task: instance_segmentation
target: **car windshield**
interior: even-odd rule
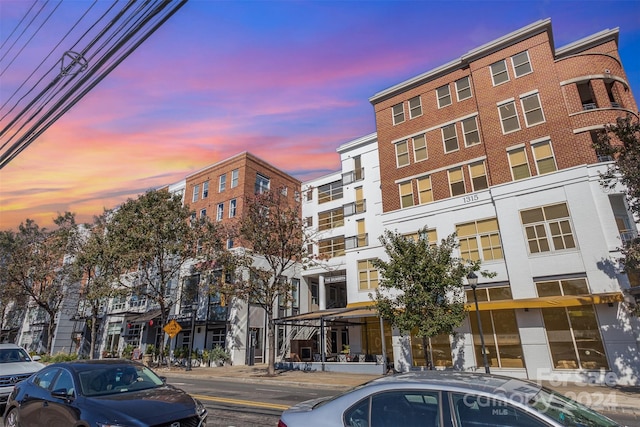
[[[17,348],[13,348],[9,349],[0,349],[0,363],[12,363],[19,362],[32,361],[28,354],[23,349]]]
[[[164,382],[156,374],[147,368],[142,366],[126,365],[116,365],[114,366],[91,366],[83,370],[78,373],[83,394],[88,397],[95,396],[102,396],[142,390],[163,386]]]
[[[529,402],[528,405],[565,426],[594,427],[619,427],[619,424],[612,420],[571,399],[550,390],[542,388]]]

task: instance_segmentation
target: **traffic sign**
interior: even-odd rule
[[[182,329],[182,328],[179,324],[175,319],[172,319],[168,324],[163,327],[164,331],[172,338],[176,336]]]

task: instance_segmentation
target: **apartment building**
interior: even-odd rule
[[[318,317],[326,321],[349,318],[348,332],[325,338],[327,353],[339,351],[337,344],[349,339],[351,352],[385,353],[401,371],[426,365],[420,341],[391,330],[370,311],[369,292],[377,286],[377,274],[367,261],[384,256],[376,239],[386,229],[410,235],[427,226],[430,240],[436,241],[456,232],[462,257],[482,261],[483,269],[497,273],[492,279],[480,278],[477,290],[480,325],[474,307],[455,337],[441,336],[430,339],[431,360],[437,368],[484,370],[480,334],[485,338],[488,363],[492,371],[522,378],[571,380],[589,376],[626,383],[635,382],[640,370],[637,360],[639,321],[626,310],[631,290],[640,284],[626,276],[618,262],[620,245],[639,231],[626,205],[623,188],[604,189],[599,178],[610,162],[594,151],[591,144],[605,124],[638,111],[617,50],[618,29],[603,31],[557,49],[552,38],[551,21],[541,20],[477,48],[448,63],[375,94],[370,100],[375,112],[377,133],[362,139],[377,140],[376,149],[367,151],[368,161],[362,161],[364,181],[375,174],[367,195],[367,213],[347,219],[346,211],[357,184],[338,173],[302,184],[319,192],[302,209],[319,232],[318,254],[326,256],[326,273],[308,274],[304,278],[318,284]],[[332,306],[323,302],[323,292],[332,292],[333,273],[345,280],[347,301],[340,301],[341,312],[330,312]],[[348,154],[356,154],[349,143],[339,149],[345,174],[354,169]],[[348,236],[356,236],[357,246],[347,246]],[[374,214],[368,199],[380,201]],[[330,322],[321,328],[333,334]],[[469,289],[467,302],[475,302]]]
[[[608,192],[600,186],[599,175],[607,166],[590,145],[599,129],[621,116],[638,111],[617,51],[618,29],[606,30],[560,48],[554,46],[550,20],[540,21],[479,47],[449,63],[383,91],[369,98],[376,113],[384,227],[410,233],[427,225],[440,238],[457,232],[462,257],[482,260],[484,269],[497,273],[496,278],[479,280],[481,323],[491,369],[511,375],[537,379],[556,377],[570,378],[584,371],[613,372],[620,381],[631,381],[640,369],[633,355],[637,350],[637,319],[630,317],[621,304],[630,285],[616,261],[623,240],[638,231],[626,206],[622,188]],[[471,368],[483,366],[477,318],[473,312],[462,330],[464,341],[440,339],[452,349],[435,353],[435,365]]]

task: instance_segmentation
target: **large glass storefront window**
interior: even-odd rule
[[[451,367],[453,366],[450,336],[446,334],[441,334],[427,339],[426,342],[429,353],[429,359],[434,367]],[[413,366],[425,366],[427,365],[423,349],[423,339],[415,336],[412,332],[411,339]]]
[[[609,369],[596,317],[594,306],[577,306],[579,307],[555,308],[542,309],[542,313],[554,367],[556,369]]]
[[[484,338],[488,361],[491,367],[510,368],[524,368],[525,366],[519,331],[516,319],[515,310],[509,309],[503,310],[481,311],[480,314]],[[483,361],[482,349],[476,313],[470,313],[469,317],[472,331],[474,348],[477,364],[480,365]]]

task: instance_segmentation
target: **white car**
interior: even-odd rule
[[[43,364],[38,362],[39,356],[30,357],[26,350],[19,346],[14,344],[6,344],[0,344],[0,405],[4,405],[13,389],[17,383],[26,379],[36,372],[43,368]]]
[[[277,427],[560,427],[564,426],[603,427],[619,427],[616,422],[572,400],[532,382],[495,375],[448,371],[426,371],[401,374],[379,378],[332,398],[322,398],[300,403],[284,411]]]

